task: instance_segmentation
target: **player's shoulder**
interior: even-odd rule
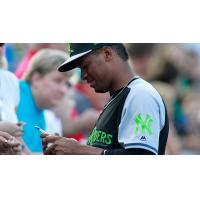
[[[132,94],[143,95],[144,95],[144,91],[145,93],[146,94],[156,95],[160,96],[158,92],[150,83],[139,77],[138,77],[128,85],[128,88],[130,88]]]
[[[128,97],[129,98],[139,99],[140,102],[140,100],[145,101],[143,100],[148,101],[149,99],[153,99],[161,103],[162,102],[162,98],[159,93],[150,83],[139,77],[138,77],[128,85],[128,87],[130,90]]]

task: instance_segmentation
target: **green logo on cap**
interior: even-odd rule
[[[69,42],[67,45],[67,49],[69,53],[70,54],[74,52],[71,48],[71,44]]]

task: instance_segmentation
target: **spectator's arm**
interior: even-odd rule
[[[99,116],[99,112],[93,109],[91,109],[86,111],[76,119],[74,120],[69,119],[64,121],[65,120],[62,120],[64,133],[71,134],[76,133],[81,131],[82,132],[91,131],[94,127],[97,120]],[[66,134],[65,136],[67,136]]]

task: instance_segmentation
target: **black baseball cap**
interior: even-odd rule
[[[68,43],[67,45],[68,51],[70,55],[70,58],[60,66],[59,66],[58,70],[61,72],[69,71],[77,67],[76,63],[74,62],[86,55],[90,53],[95,50],[99,49],[106,46],[112,46],[118,43]]]

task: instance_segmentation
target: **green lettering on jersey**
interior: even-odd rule
[[[106,139],[108,140],[105,141],[107,145],[111,144],[112,142],[112,135],[111,134],[107,134],[107,138]]]
[[[100,141],[101,143],[105,143],[106,136],[107,136],[105,132],[101,132],[101,136]]]
[[[108,134],[102,131],[97,130],[96,127],[95,127],[92,132],[88,139],[87,143],[88,145],[92,145],[96,142],[108,145],[112,144],[112,135],[110,134]]]

